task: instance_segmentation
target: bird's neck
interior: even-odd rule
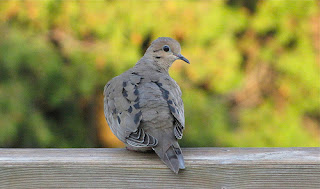
[[[170,65],[165,62],[162,61],[164,60],[157,60],[152,57],[143,56],[140,60],[136,63],[135,68],[142,69],[148,71],[154,71],[162,73],[168,74],[168,73],[170,66]]]

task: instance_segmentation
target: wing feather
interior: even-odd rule
[[[149,146],[152,147],[157,145],[157,139],[147,133],[141,128],[139,127],[142,119],[142,112],[140,108],[139,101],[139,92],[138,87],[141,81],[141,76],[134,73],[129,73],[129,74],[116,77],[109,82],[105,87],[104,92],[105,97],[104,100],[104,106],[105,116],[110,127],[113,133],[123,142],[136,147],[145,147]]]
[[[160,81],[155,82],[158,86],[162,92],[162,94],[163,98],[168,101],[167,102],[168,106],[171,113],[174,117],[175,118],[174,127],[174,134],[177,139],[181,139],[183,135],[183,131],[185,126],[184,107],[183,102],[181,97],[182,93],[179,86],[177,84],[172,78],[171,81],[168,77],[163,79],[158,80]]]

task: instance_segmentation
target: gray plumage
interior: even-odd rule
[[[168,71],[173,62],[178,59],[183,60],[188,63],[190,62],[180,54],[181,49],[180,45],[176,40],[166,37],[162,37],[154,40],[142,58],[137,62],[135,66],[107,83],[104,89],[104,110],[106,119],[112,131],[121,141],[125,143],[128,149],[138,151],[144,151],[153,149],[161,159],[170,169],[176,173],[181,169],[185,169],[183,156],[177,140],[182,138],[182,134],[185,126],[184,107],[181,97],[182,93],[177,83],[169,76]]]

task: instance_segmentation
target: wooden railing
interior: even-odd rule
[[[141,153],[131,152],[124,149],[101,149],[0,149],[0,188],[76,188],[80,187],[87,188],[221,188],[320,188],[320,148],[188,148],[182,150],[185,158],[186,169],[181,171],[176,175],[165,166],[154,153]]]

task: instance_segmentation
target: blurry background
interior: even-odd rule
[[[18,1],[0,1],[0,147],[122,147],[121,143],[117,141],[109,129],[105,120],[103,110],[103,87],[113,77],[120,74],[134,65],[144,53],[150,42],[160,36],[168,36],[176,39],[182,44],[182,54],[191,61],[190,65],[177,60],[170,71],[171,76],[176,80],[182,89],[185,106],[186,128],[183,138],[180,142],[183,147],[212,146],[261,147],[320,146],[320,75],[319,50],[320,38],[319,29],[320,17],[319,0],[282,0],[258,1],[254,0],[198,1],[73,1]]]

